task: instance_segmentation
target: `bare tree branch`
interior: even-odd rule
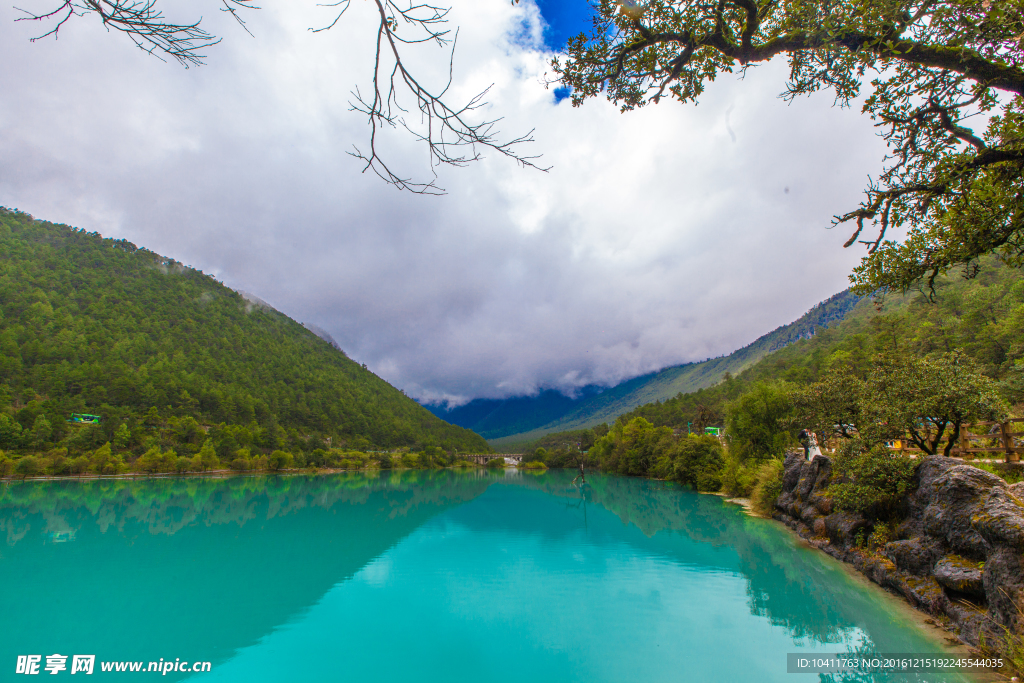
[[[46,13],[38,13],[17,8],[26,15],[15,20],[44,22],[52,20],[57,22],[47,31],[31,40],[35,41],[50,36],[57,38],[60,30],[68,20],[75,16],[98,14],[106,28],[124,33],[140,49],[162,60],[165,54],[186,67],[202,65],[205,57],[202,51],[220,42],[219,38],[200,28],[201,20],[188,24],[179,24],[166,21],[162,11],[156,7],[157,0],[65,0],[55,9]],[[224,5],[223,11],[227,11],[248,31],[238,13],[238,9],[258,9],[251,0],[221,0]]]
[[[502,118],[480,117],[489,87],[463,103],[452,103],[450,92],[453,78],[455,37],[449,34],[447,7],[413,0],[373,0],[377,10],[376,43],[371,85],[365,96],[358,87],[353,91],[352,110],[365,114],[371,130],[365,151],[356,145],[350,154],[364,161],[363,172],[370,170],[394,187],[422,194],[441,194],[445,191],[436,185],[438,166],[462,166],[480,159],[487,149],[512,159],[522,166],[547,171],[536,164],[537,156],[524,155],[518,151],[521,144],[533,141],[532,132],[510,139],[502,139],[497,127]],[[221,40],[201,27],[199,21],[179,24],[167,21],[157,5],[159,0],[61,0],[58,6],[46,14],[26,11],[17,21],[34,21],[49,25],[48,30],[32,40],[58,35],[62,27],[73,17],[97,13],[107,28],[125,33],[141,50],[162,59],[167,55],[187,67],[204,64],[204,50]],[[426,146],[432,179],[422,182],[398,173],[381,155],[382,134],[386,128],[401,129]],[[446,81],[436,87],[427,84],[406,57],[402,49],[425,43],[451,49]],[[259,9],[252,0],[220,0],[223,8],[248,32],[239,9]],[[336,26],[350,7],[351,0],[337,0],[319,5],[336,10],[330,22],[312,32],[326,31]]]
[[[355,146],[351,155],[365,162],[363,172],[370,170],[386,182],[400,189],[422,194],[443,194],[444,190],[437,185],[436,166],[462,166],[482,158],[482,151],[489,149],[514,160],[523,166],[545,171],[534,162],[539,157],[520,154],[517,149],[522,143],[533,142],[532,131],[510,140],[500,140],[497,128],[500,118],[479,120],[475,115],[484,105],[488,87],[462,104],[454,105],[447,98],[452,82],[457,35],[450,38],[446,26],[449,9],[426,3],[400,5],[394,0],[373,0],[379,13],[371,91],[365,96],[358,88],[353,92],[352,109],[366,115],[370,128],[369,144],[365,150]],[[433,178],[426,182],[419,182],[398,173],[380,155],[381,132],[386,128],[403,129],[427,147]],[[442,48],[452,44],[447,78],[443,86],[432,90],[409,67],[401,51],[401,45],[414,45],[431,41]],[[348,8],[350,0],[331,4],[341,9],[330,24],[316,31],[326,30],[334,26]],[[397,35],[400,24],[411,34]],[[402,104],[403,99],[412,99],[409,107]],[[418,115],[418,120],[409,121],[409,114]]]

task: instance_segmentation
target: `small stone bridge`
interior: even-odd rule
[[[507,464],[520,464],[523,460],[523,454],[504,454],[500,453],[490,454],[469,454],[457,453],[456,457],[473,461],[479,464],[486,464],[492,460],[504,458]]]

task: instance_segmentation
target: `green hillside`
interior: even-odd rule
[[[728,374],[735,375],[750,367],[770,354],[801,340],[814,337],[819,331],[844,319],[858,304],[860,298],[845,290],[817,305],[796,321],[776,329],[729,355],[701,362],[670,367],[658,372],[634,378],[582,401],[570,412],[539,428],[490,441],[491,445],[502,450],[513,449],[526,442],[533,442],[549,433],[583,429],[613,421],[620,415],[644,404],[660,401],[716,385]]]
[[[266,306],[256,305],[203,273],[122,240],[103,239],[99,234],[37,220],[17,211],[0,209],[0,449],[93,448],[107,441],[140,452],[158,437],[179,449],[196,451],[209,435],[226,455],[241,447],[266,451],[283,448],[298,452],[329,446],[354,448],[435,447],[465,451],[486,450],[482,437],[444,422],[301,325]],[[100,426],[86,428],[66,422],[72,412],[102,415]]]

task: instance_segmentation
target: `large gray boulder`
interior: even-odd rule
[[[1002,547],[995,550],[985,562],[983,576],[984,587],[990,615],[996,622],[1018,633],[1024,631],[1024,616],[1021,611],[1024,605],[1024,559],[1019,551],[1012,548]]]
[[[857,543],[872,531],[876,521],[863,515],[833,510],[826,490],[833,478],[832,460],[824,456],[807,461],[801,453],[792,453],[784,461],[783,491],[776,504],[779,518],[824,551],[855,566],[875,582],[901,594],[920,609],[950,617],[964,641],[977,645],[982,638],[1002,637],[1006,628],[1024,633],[1024,509],[1024,483],[1008,486],[1001,478],[959,460],[938,456],[923,457],[916,467],[912,490],[903,502],[906,516],[896,530],[897,539],[874,551]]]
[[[865,537],[870,530],[869,521],[861,515],[850,512],[836,512],[825,518],[825,526],[828,537],[832,543],[846,547],[852,547],[857,543],[858,535],[861,531]]]
[[[925,471],[921,479],[921,487],[916,494],[918,501],[923,503],[922,494],[927,492],[929,499],[922,513],[923,528],[926,534],[944,541],[955,553],[977,561],[983,561],[993,548],[973,524],[973,517],[985,503],[994,488],[1006,489],[1006,483],[996,476],[972,466],[958,463],[952,466],[934,462],[942,456],[933,456],[924,460],[919,469]],[[930,477],[933,472],[937,475]]]
[[[930,574],[937,560],[944,555],[942,545],[933,539],[917,536],[888,543],[883,550],[884,554],[901,570],[917,576],[925,576]]]
[[[955,555],[950,555],[943,558],[936,563],[933,570],[933,574],[938,583],[953,591],[981,598],[985,598],[985,590],[983,582],[983,574],[980,564]]]
[[[971,525],[992,548],[1007,546],[1024,552],[1024,506],[1019,499],[1012,494],[1007,487],[994,486],[989,492],[983,503],[974,509],[971,518]]]

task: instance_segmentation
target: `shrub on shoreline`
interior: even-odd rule
[[[750,497],[756,482],[756,476],[760,461],[744,462],[731,450],[726,453],[724,467],[721,475],[722,491],[733,497]]]
[[[673,463],[670,477],[676,481],[693,486],[695,490],[709,492],[719,491],[722,486],[722,473],[725,462],[724,452],[721,444],[717,438],[706,435],[690,435],[680,441],[670,454]]]
[[[915,464],[905,455],[892,451],[883,445],[868,446],[857,438],[843,443],[836,451],[834,457],[835,468],[834,483],[829,486],[828,493],[838,510],[863,514],[871,518],[883,521],[890,521],[898,515],[900,502],[911,488]]]
[[[763,517],[771,517],[774,510],[775,503],[782,491],[783,462],[777,459],[773,459],[760,466],[757,471],[756,481],[751,494],[751,506],[754,512]]]
[[[208,440],[192,454],[179,455],[173,449],[163,450],[155,444],[138,457],[132,458],[130,452],[116,451],[109,442],[94,451],[68,458],[66,449],[56,449],[44,454],[25,454],[11,458],[0,450],[0,477],[71,476],[137,474],[186,474],[228,470],[238,472],[270,472],[297,469],[341,469],[365,471],[391,468],[396,466],[411,469],[454,467],[478,467],[476,463],[463,459],[451,461],[444,452],[429,454],[412,452],[382,453],[335,449],[308,454],[278,449],[268,453],[254,453],[247,447],[239,448],[220,459]],[[504,460],[498,458],[494,466],[505,466]]]

